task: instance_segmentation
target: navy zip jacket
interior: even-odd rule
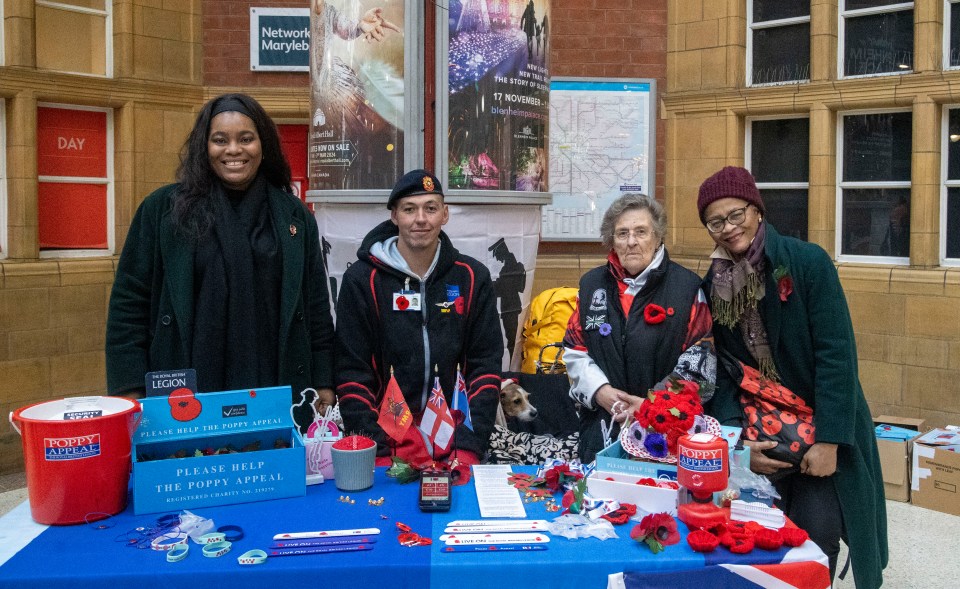
[[[388,219],[376,227],[365,237],[358,251],[358,260],[345,272],[337,304],[335,378],[340,409],[347,432],[367,435],[378,443],[378,454],[383,457],[396,453],[396,443],[388,437],[378,424],[379,410],[392,368],[396,379],[414,417],[412,428],[419,424],[423,409],[434,380],[434,366],[438,367],[441,387],[451,409],[458,363],[466,384],[473,430],[458,424],[451,447],[470,451],[482,458],[487,449],[499,401],[500,371],[503,354],[503,340],[489,270],[477,260],[459,253],[444,232],[440,233],[440,253],[435,268],[424,283],[376,259],[370,252],[372,246],[398,234],[398,228]],[[422,295],[421,311],[394,310],[394,295],[405,288]]]

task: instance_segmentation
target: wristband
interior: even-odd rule
[[[184,542],[176,545],[171,549],[167,551],[166,558],[167,562],[177,562],[184,559],[187,555],[189,551],[189,544]]]
[[[196,544],[203,545],[226,541],[227,539],[225,534],[221,532],[212,532],[200,536],[193,539]]]
[[[267,559],[267,554],[264,550],[254,549],[246,552],[238,557],[238,561],[240,565],[255,565],[264,563]]]
[[[244,532],[240,526],[232,525],[225,525],[218,528],[217,531],[223,533],[225,536],[225,540],[229,542],[235,542],[244,538]]]
[[[168,551],[173,549],[179,545],[186,544],[188,536],[185,532],[169,532],[153,539],[150,545],[153,550],[162,551]]]
[[[204,545],[202,549],[202,552],[205,557],[216,558],[222,556],[230,551],[232,543],[227,541],[222,541]]]

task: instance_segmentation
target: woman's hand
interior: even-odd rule
[[[766,475],[773,474],[779,470],[786,468],[793,466],[789,463],[773,459],[763,454],[763,450],[767,450],[776,447],[779,443],[772,441],[752,441],[744,440],[743,443],[750,448],[750,469],[757,474]]]
[[[802,459],[800,465],[800,472],[809,476],[822,477],[830,476],[836,472],[837,460],[837,445],[829,443],[815,443],[807,452]]]
[[[622,398],[635,398],[627,393],[608,384],[603,384],[597,391],[594,397],[594,405],[605,410],[612,415],[615,421],[622,423],[631,412],[627,413],[628,404]]]

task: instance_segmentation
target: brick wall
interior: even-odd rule
[[[309,1],[275,0],[202,0],[203,83],[208,86],[250,87],[265,88],[274,87],[307,88],[310,76],[305,72],[254,72],[250,70],[250,8],[283,8],[290,7],[301,8],[309,6]]]

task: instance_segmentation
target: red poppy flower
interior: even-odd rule
[[[666,310],[662,307],[653,303],[647,304],[644,309],[644,319],[648,324],[655,325],[663,322],[667,318]]]
[[[754,539],[751,537],[738,537],[734,539],[734,543],[727,548],[733,553],[738,554],[745,554],[751,552],[754,547]]]
[[[783,540],[783,544],[790,547],[797,547],[802,545],[810,537],[806,531],[799,528],[789,527],[784,527],[779,530],[781,536]]]
[[[793,441],[790,446],[790,450],[795,453],[799,452],[800,448],[800,443],[797,441]]]
[[[774,436],[782,430],[782,423],[773,416],[771,415],[766,415],[761,419],[763,432],[770,436]]]
[[[815,437],[814,435],[815,429],[812,424],[803,423],[798,426],[798,433],[801,437],[803,441],[809,445],[813,445],[815,442]]]
[[[410,303],[408,299],[404,296],[399,296],[396,300],[396,305],[398,310],[404,311],[409,307]]]
[[[758,431],[756,427],[749,427],[745,428],[745,434],[748,440],[755,441],[758,439]]]
[[[759,417],[755,409],[753,412],[747,413],[747,421],[750,426],[755,426],[759,420]]]
[[[699,552],[711,552],[716,549],[719,544],[719,539],[713,534],[705,530],[700,529],[692,531],[687,537],[687,542],[694,551]]]
[[[793,291],[793,281],[790,275],[783,276],[777,281],[777,285],[779,297],[782,302],[786,302],[789,296]]]
[[[664,546],[676,544],[680,541],[680,535],[678,531],[676,521],[673,517],[666,513],[649,514],[641,520],[640,527],[645,530]]]
[[[779,532],[771,529],[763,528],[755,533],[753,537],[756,546],[765,550],[778,550],[783,544],[783,538]]]
[[[798,419],[796,414],[792,412],[788,411],[782,411],[780,415],[781,421],[785,424],[791,425],[797,423]]]
[[[462,296],[458,297],[454,301],[454,309],[458,315],[463,315],[464,311],[464,300]]]
[[[645,486],[650,486],[654,487],[657,486],[656,481],[652,478],[647,477],[637,480],[635,484]]]

